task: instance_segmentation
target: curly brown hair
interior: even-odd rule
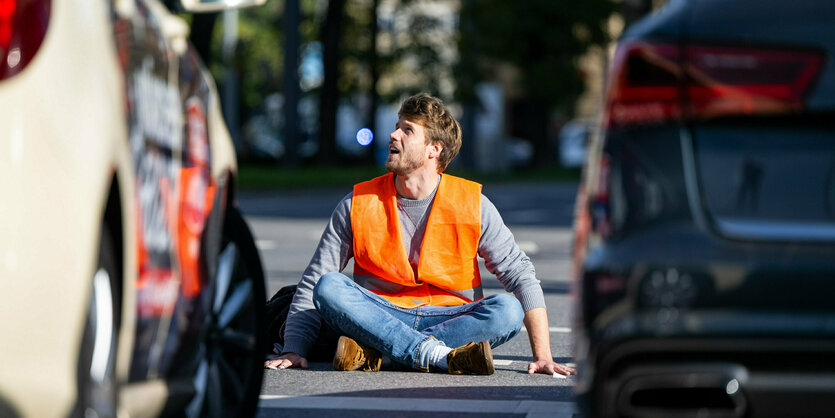
[[[425,93],[421,93],[405,99],[398,112],[398,117],[419,124],[424,127],[426,144],[441,144],[443,148],[437,160],[438,173],[443,172],[451,161],[458,155],[462,142],[462,137],[460,125],[444,105],[441,100]]]

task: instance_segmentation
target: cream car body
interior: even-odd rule
[[[113,26],[114,14],[130,20],[137,9],[134,0],[96,1],[50,0],[48,31],[35,57],[21,72],[0,82],[0,189],[4,202],[0,207],[0,336],[0,353],[4,357],[0,369],[0,415],[49,417],[70,415],[78,403],[78,359],[92,287],[91,282],[97,270],[99,242],[103,225],[117,220],[121,270],[121,314],[115,368],[120,412],[136,416],[159,414],[170,392],[162,376],[128,382],[136,334],[138,262],[139,192],[135,175],[137,169],[131,148],[129,120],[126,116],[126,77],[119,60]],[[210,134],[211,176],[218,191],[225,194],[236,170],[235,156],[210,77],[203,73],[210,91],[204,126]],[[188,32],[186,24],[155,0],[140,1],[161,22],[163,49],[183,55]],[[175,96],[179,89],[175,70],[165,87]],[[106,213],[109,201],[118,200],[118,213]],[[220,1],[214,7],[228,6]]]

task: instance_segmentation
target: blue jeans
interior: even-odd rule
[[[362,344],[376,349],[396,362],[423,371],[429,371],[429,354],[436,345],[444,345],[453,348],[472,342],[488,340],[492,348],[496,347],[514,337],[521,329],[524,313],[516,298],[508,294],[492,295],[468,304],[452,306],[421,306],[410,309],[397,307],[385,299],[356,284],[353,280],[340,273],[327,273],[321,277],[314,289],[313,295],[314,303],[324,321],[337,332],[354,339]]]

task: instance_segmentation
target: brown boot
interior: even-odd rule
[[[448,354],[447,358],[448,372],[451,374],[467,374],[490,375],[494,373],[494,368],[491,348],[487,340],[478,343],[472,342],[454,349]]]
[[[354,340],[345,336],[341,336],[338,341],[337,349],[333,361],[333,366],[336,371],[349,371],[358,370],[375,372],[380,370],[382,357],[380,352],[374,349],[362,346]]]

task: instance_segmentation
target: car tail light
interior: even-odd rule
[[[760,50],[733,48],[692,46],[687,48],[687,93],[691,116],[704,118],[733,114],[769,114],[793,112],[801,110],[806,96],[821,69],[822,57],[819,53],[804,51]]]
[[[617,51],[610,72],[610,82],[607,94],[607,104],[604,119],[609,125],[631,125],[657,122],[680,118],[682,113],[681,84],[682,73],[680,51],[677,46],[635,42],[622,45]]]
[[[684,46],[638,41],[624,43],[617,51],[610,73],[605,120],[608,126],[618,126],[659,123],[674,120],[704,119],[721,116],[778,114],[802,111],[804,101],[821,69],[823,58],[820,52],[808,51],[692,45]]]
[[[0,80],[7,79],[22,71],[31,61],[36,54],[41,45],[46,33],[49,21],[51,5],[51,0],[0,0]]]

